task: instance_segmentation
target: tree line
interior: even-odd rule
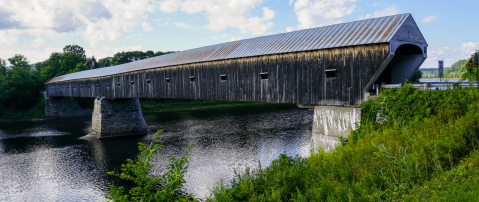
[[[7,114],[19,112],[31,108],[35,105],[39,105],[42,99],[41,92],[44,91],[44,84],[56,76],[87,70],[117,65],[166,54],[171,53],[173,51],[161,52],[163,51],[154,52],[150,50],[145,52],[141,51],[118,52],[112,57],[107,57],[97,61],[94,56],[90,57],[86,56],[85,51],[82,46],[74,45],[68,45],[63,48],[63,52],[56,52],[51,54],[49,58],[44,61],[32,64],[27,59],[24,55],[19,54],[7,59],[12,66],[7,67],[6,60],[0,58],[0,119],[4,119]]]

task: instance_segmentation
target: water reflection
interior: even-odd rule
[[[118,170],[127,158],[134,158],[138,153],[137,142],[148,144],[156,130],[161,129],[165,131],[160,137],[160,142],[165,145],[155,157],[152,163],[154,175],[163,172],[171,156],[179,157],[190,143],[197,144],[191,151],[190,167],[185,177],[187,182],[186,191],[202,198],[209,196],[211,189],[222,179],[229,183],[234,174],[232,169],[243,170],[247,167],[257,167],[259,160],[264,167],[281,154],[308,156],[310,148],[312,117],[313,110],[290,108],[272,108],[242,107],[227,109],[205,110],[185,112],[169,112],[145,115],[145,119],[151,132],[149,135],[100,140],[88,138],[80,138],[89,132],[91,119],[75,119],[51,120],[42,122],[12,123],[0,123],[0,182],[0,201],[40,201],[67,200],[102,201],[110,184],[129,186],[115,178],[107,175],[107,171]]]

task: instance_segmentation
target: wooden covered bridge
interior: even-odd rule
[[[212,45],[155,57],[120,65],[84,71],[57,77],[46,83],[47,102],[47,116],[57,116],[66,109],[56,109],[60,104],[54,104],[64,97],[94,97],[99,102],[104,99],[114,103],[121,98],[173,98],[287,103],[306,104],[318,106],[339,106],[359,104],[375,91],[376,84],[398,84],[410,79],[427,57],[427,44],[411,14],[396,15],[339,24]]]

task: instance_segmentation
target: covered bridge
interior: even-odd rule
[[[182,51],[120,65],[90,70],[59,76],[46,83],[46,93],[48,98],[63,97],[92,97],[106,99],[129,98],[174,98],[220,100],[306,104],[324,106],[358,105],[375,91],[377,84],[397,84],[411,78],[427,57],[427,44],[411,14],[396,15],[333,25],[230,42]]]
[[[410,13],[392,16],[370,19],[248,39],[193,49],[155,57],[120,65],[90,70],[59,76],[46,83],[47,97],[94,97],[117,98],[175,98],[290,103],[321,105],[346,105],[360,103],[375,84],[385,83],[390,84],[400,83],[410,78],[426,58],[427,44]]]

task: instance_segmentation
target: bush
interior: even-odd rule
[[[461,173],[453,169],[460,169],[462,162],[471,162],[466,165],[476,165],[475,162],[463,159],[479,148],[479,111],[478,90],[471,88],[435,91],[430,90],[420,91],[409,85],[402,88],[384,91],[377,99],[363,103],[366,118],[361,123],[361,127],[351,133],[356,135],[354,141],[350,141],[328,153],[320,152],[307,158],[281,156],[268,167],[249,170],[237,175],[228,188],[221,184],[213,190],[214,198],[209,198],[208,201],[373,201],[415,199],[415,193],[428,194],[436,189],[437,194],[426,195],[433,198],[443,193],[461,194],[466,199],[475,199],[478,178],[477,174],[468,175],[469,183],[461,184],[454,177],[446,178],[438,178],[448,172]],[[381,106],[380,115],[386,118],[382,123],[375,123],[376,106]],[[439,182],[444,185],[452,182],[447,191],[441,192]],[[435,188],[425,189],[423,185]]]
[[[167,172],[157,177],[153,177],[149,176],[152,166],[150,163],[151,159],[162,146],[156,139],[163,132],[158,130],[149,146],[147,148],[142,142],[138,143],[139,147],[140,153],[137,157],[137,162],[127,158],[127,163],[121,165],[121,171],[119,174],[114,172],[108,172],[109,175],[113,175],[125,180],[131,181],[137,185],[129,191],[129,195],[124,193],[124,187],[117,187],[113,185],[110,186],[106,198],[115,201],[190,201],[191,195],[184,196],[178,194],[179,189],[186,183],[184,176],[188,167],[188,161],[189,155],[186,153],[182,155],[179,159],[171,158],[170,163],[167,167]],[[190,150],[195,144],[190,144],[186,149],[186,151]]]

